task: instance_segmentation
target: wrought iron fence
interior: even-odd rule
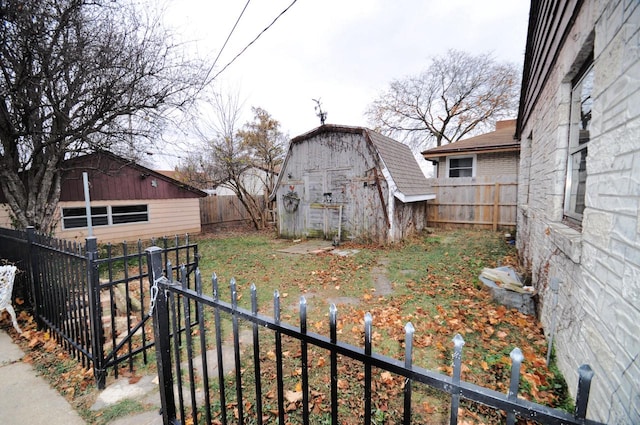
[[[198,265],[197,245],[189,241],[189,237],[162,238],[149,241],[145,246],[141,240],[136,243],[99,246],[95,237],[87,238],[85,243],[65,241],[39,234],[29,227],[26,231],[0,229],[0,257],[14,263],[24,272],[20,275],[25,279],[16,288],[28,288],[28,296],[38,327],[46,327],[57,341],[86,367],[93,366],[98,388],[104,388],[107,371],[112,370],[117,378],[120,364],[127,362],[130,370],[134,368],[134,360],[140,357],[142,362],[147,363],[149,353],[154,343],[148,312],[149,301],[146,297],[149,287],[145,250],[147,246],[160,244],[164,265],[172,261],[177,266],[184,265],[188,271],[186,278],[189,282],[191,273]]]
[[[295,413],[301,423],[342,423],[346,414],[367,425],[374,422],[372,402],[381,395],[372,390],[373,369],[400,377],[402,382],[402,423],[411,424],[413,391],[423,385],[450,396],[449,424],[457,424],[461,400],[504,412],[507,424],[514,424],[518,417],[544,424],[599,424],[586,418],[588,398],[593,373],[588,365],[580,367],[576,406],[574,414],[540,405],[518,397],[522,353],[516,348],[511,353],[512,364],[509,391],[505,394],[461,380],[462,360],[464,340],[459,334],[453,338],[453,374],[449,376],[419,367],[413,363],[413,327],[409,322],[405,327],[405,360],[401,361],[372,352],[372,317],[367,313],[364,322],[364,349],[338,341],[337,310],[333,304],[329,312],[329,337],[308,331],[306,299],[301,298],[299,306],[300,327],[295,327],[281,322],[279,293],[274,293],[272,318],[258,313],[256,286],[251,285],[251,311],[239,307],[236,280],[230,282],[231,302],[221,301],[217,277],[212,278],[211,296],[205,295],[199,270],[195,274],[195,289],[190,289],[185,281],[186,271],[181,272],[180,281],[173,282],[171,275],[164,277],[160,248],[150,247],[147,252],[152,282],[152,305],[156,343],[156,355],[164,424],[195,423],[246,423],[264,423],[267,411],[281,424],[286,424]],[[361,407],[359,411],[340,411],[341,372],[345,363],[362,369]],[[330,356],[329,375],[318,388],[311,386],[309,358],[310,347],[326,350]],[[295,372],[299,396],[293,409],[286,391],[284,366]],[[325,415],[312,411],[310,397],[326,396],[330,406]],[[231,327],[233,356],[224,361],[223,330]],[[249,327],[252,350],[240,350],[241,328],[244,324]],[[182,315],[187,322],[196,324],[180,339],[176,319]],[[296,343],[298,351],[293,357],[282,348],[284,337]],[[262,368],[269,361],[277,371],[267,376]],[[225,375],[225,369],[235,370],[232,378]],[[299,365],[291,368],[292,357]]]

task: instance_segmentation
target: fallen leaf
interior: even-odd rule
[[[286,400],[290,403],[294,403],[302,400],[303,396],[303,395],[302,391],[293,391],[287,390],[284,395]]]

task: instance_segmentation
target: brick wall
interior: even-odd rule
[[[479,154],[477,157],[477,176],[515,175],[518,171],[518,157],[517,153],[511,152],[506,152],[502,153],[495,153]]]
[[[548,336],[555,316],[557,325],[554,337],[559,366],[574,394],[577,387],[577,368],[582,364],[590,364],[595,373],[587,417],[613,424],[640,424],[640,104],[640,1],[617,1],[585,2],[563,47],[552,72],[521,134],[521,155],[519,177],[518,235],[517,246],[541,295],[540,315]],[[592,30],[596,33],[593,43],[595,77],[593,115],[587,161],[586,203],[581,230],[563,223],[563,206],[567,158],[569,111],[571,80],[580,64]],[[549,280],[553,276],[561,279],[557,307],[553,303]]]

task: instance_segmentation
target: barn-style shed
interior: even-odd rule
[[[323,125],[311,131],[292,139],[274,193],[277,203],[279,233],[281,237],[290,238],[315,237],[329,239],[371,241],[382,243],[395,242],[426,227],[426,202],[436,196],[429,190],[426,179],[409,147],[399,142],[366,128],[334,125]]]

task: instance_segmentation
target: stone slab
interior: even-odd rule
[[[37,376],[33,368],[27,364],[18,362],[0,366],[0,386],[2,390],[2,396],[0,396],[0,416],[2,425],[21,425],[25,424],[36,425],[79,425],[85,423],[67,401],[41,377]]]

